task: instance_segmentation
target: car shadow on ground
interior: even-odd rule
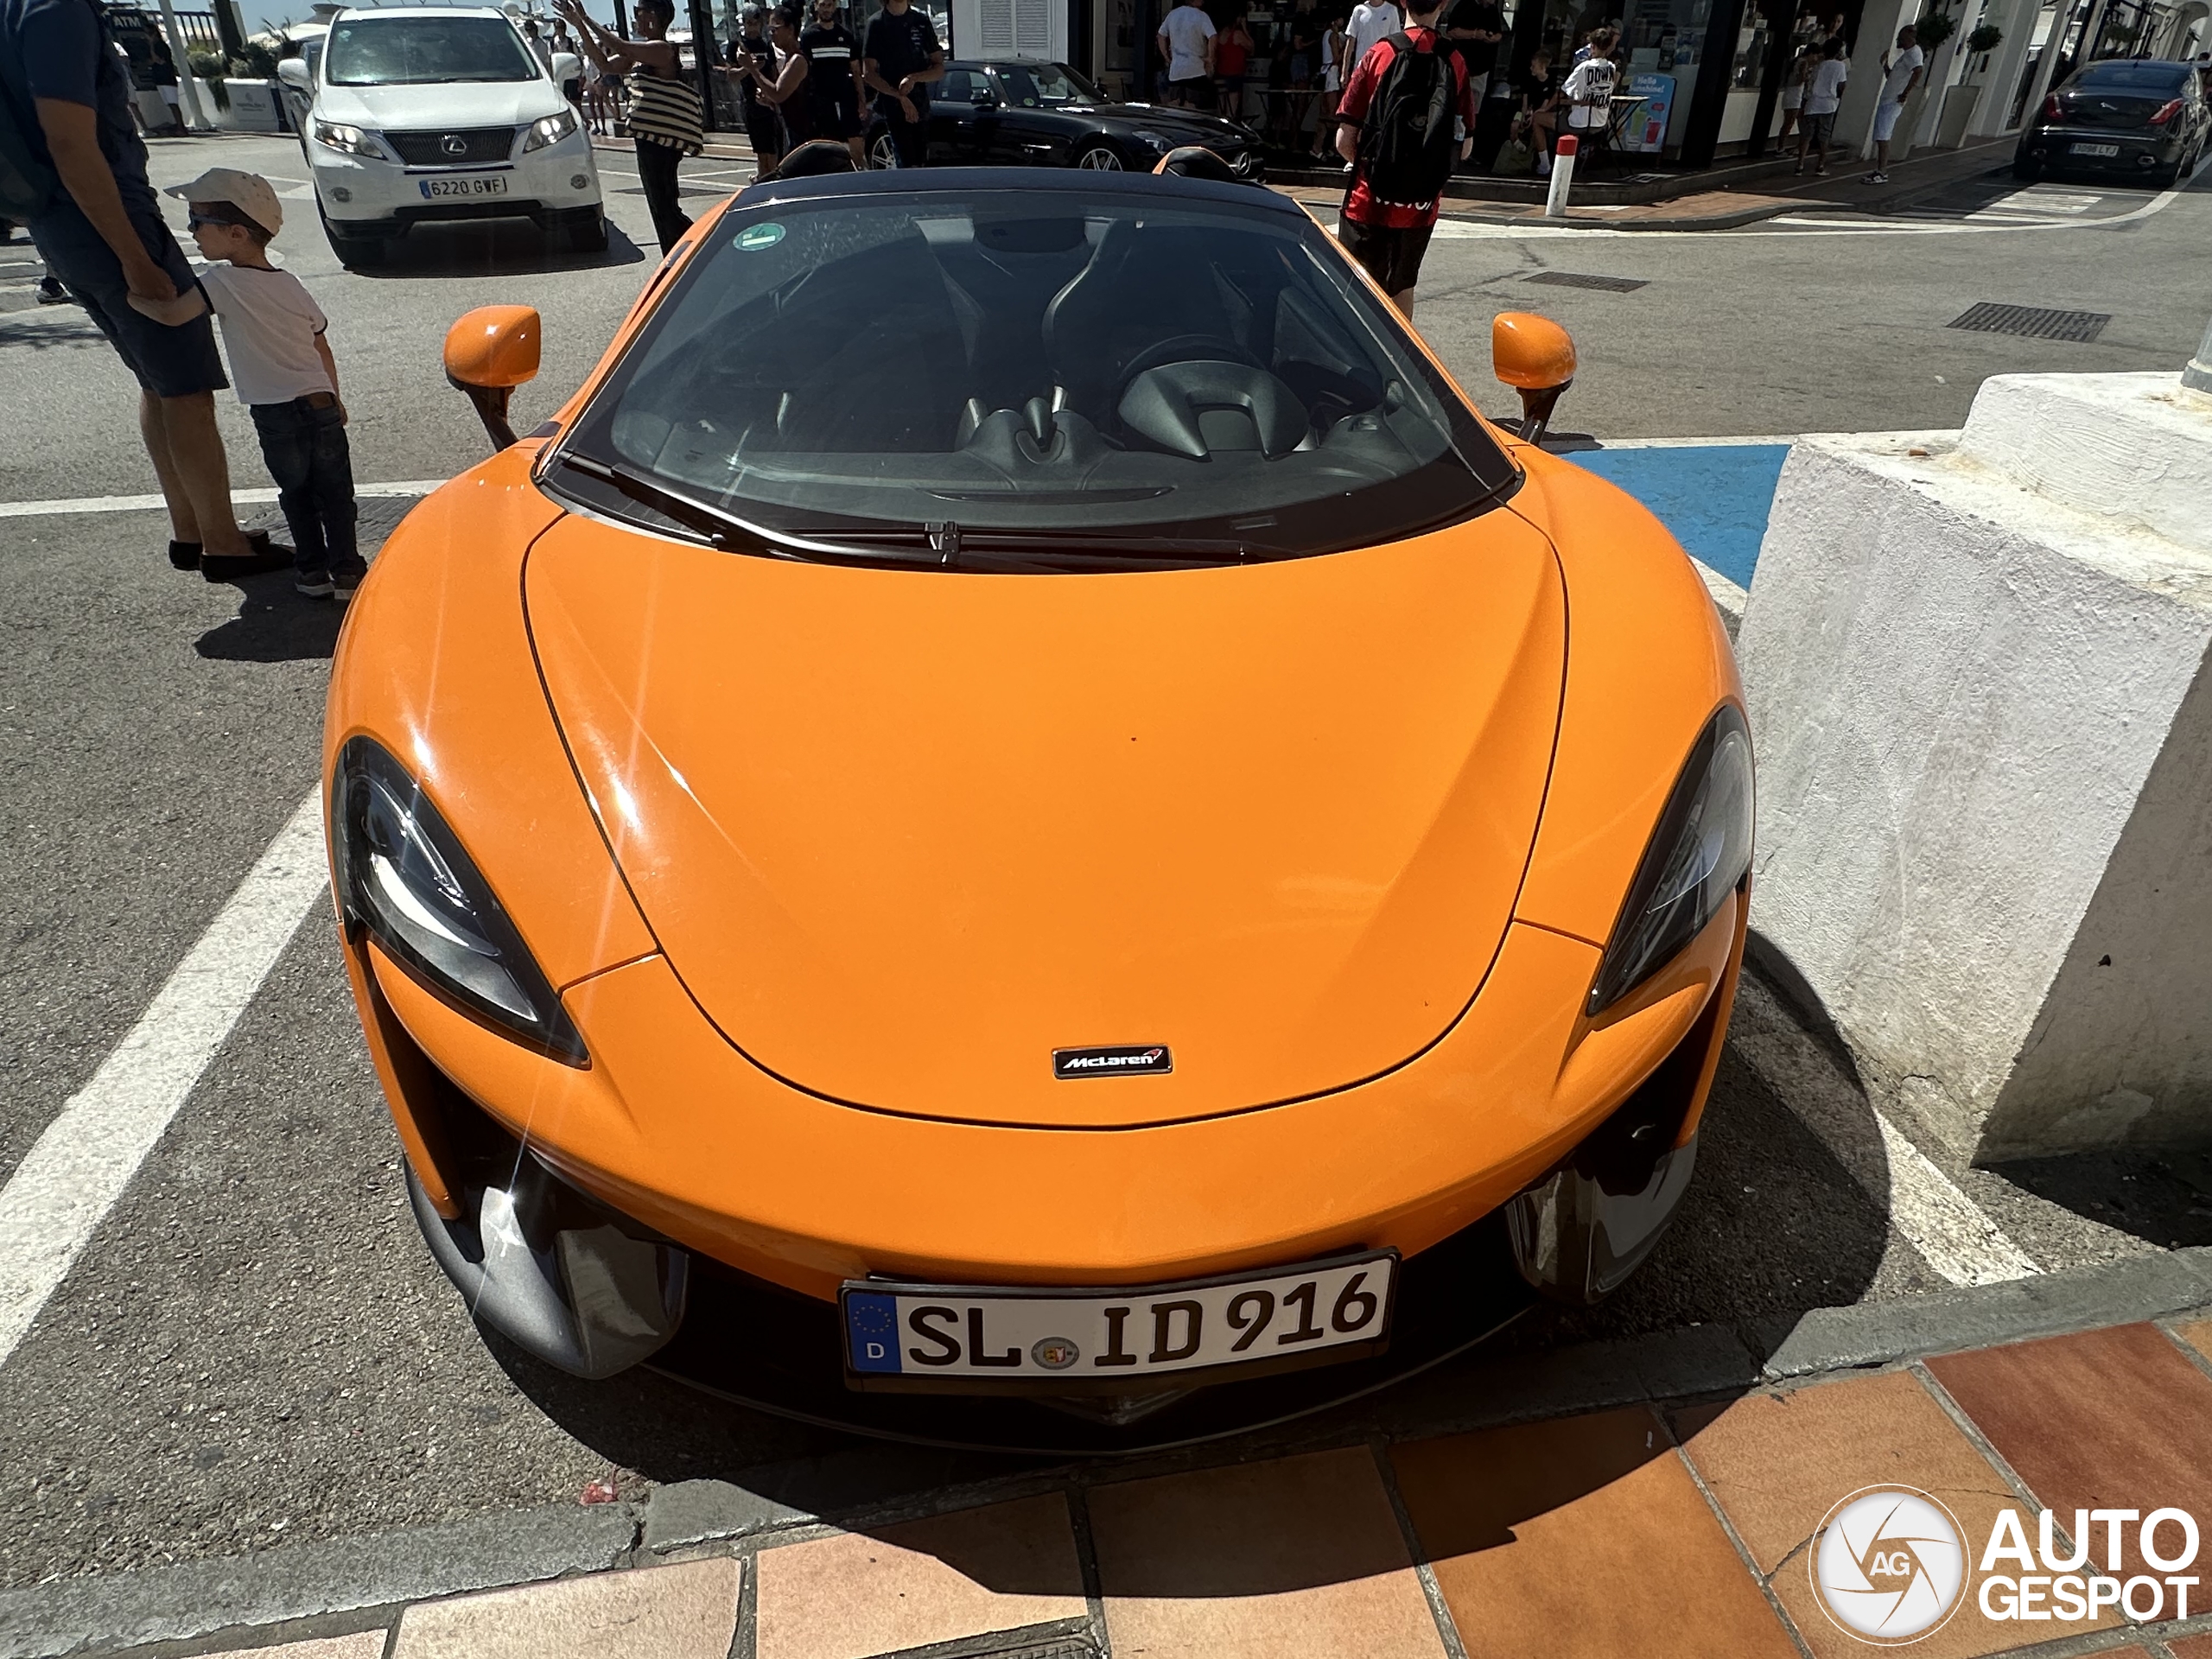
[[[350,267],[354,275],[382,280],[560,273],[635,264],[658,257],[635,243],[611,219],[607,221],[608,247],[602,252],[574,253],[523,219],[421,224],[385,245],[383,257],[376,264]]]
[[[776,1415],[645,1370],[594,1384],[553,1372],[493,1334],[486,1338],[495,1357],[537,1408],[639,1486],[708,1478],[738,1489],[723,1498],[766,1526],[802,1516],[830,1518],[852,1529],[904,1537],[881,1516],[958,1503],[942,1493],[1019,1475],[1072,1489],[1313,1451],[1497,1431],[1516,1421],[1611,1402],[1576,1375],[1636,1370],[1632,1338],[1718,1336],[1741,1363],[1673,1395],[1717,1408],[1757,1386],[1758,1364],[1809,1311],[1860,1301],[1891,1251],[1879,1130],[1859,1096],[1865,1122],[1811,1130],[1732,1045],[1721,1062],[1700,1133],[1697,1171],[1681,1211],[1655,1255],[1621,1290],[1595,1309],[1570,1311],[1539,1305],[1485,1340],[1385,1389],[1294,1421],[1175,1446],[1177,1407],[1144,1421],[1154,1443],[1121,1456],[1065,1457],[1009,1452],[975,1440],[954,1447],[888,1441]],[[1225,1591],[1215,1572],[1162,1567],[1140,1595],[1261,1594],[1364,1575],[1374,1567],[1354,1555],[1317,1552],[1314,1559],[1235,1569],[1268,1580]],[[907,1539],[995,1590],[1044,1592],[1032,1569],[988,1540],[966,1544]],[[1646,1449],[1642,1428],[1619,1458],[1572,1463],[1540,1484],[1541,1504],[1554,1508],[1622,1477],[1667,1448],[1663,1433]],[[1756,1033],[1761,1044],[1787,1042],[1807,1064],[1832,1065],[1825,1043],[1802,1027]],[[1738,1020],[1771,1028],[1784,1004],[1770,985],[1753,981],[1754,995],[1738,1000]],[[838,1416],[844,1402],[824,1395],[819,1415]],[[1839,1133],[1851,1140],[1848,1166],[1834,1148]],[[732,1376],[718,1385],[742,1395],[745,1379]]]

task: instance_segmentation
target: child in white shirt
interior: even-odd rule
[[[216,313],[236,392],[251,414],[295,548],[295,588],[309,597],[349,601],[366,569],[356,541],[357,507],[336,367],[326,339],[327,318],[297,278],[271,264],[265,250],[282,224],[282,207],[265,178],[218,167],[168,193],[183,198],[190,207],[190,227],[202,256],[213,263],[198,275]]]

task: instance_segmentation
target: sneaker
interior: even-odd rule
[[[296,571],[294,586],[295,591],[302,595],[312,598],[330,598],[334,591],[333,581],[328,572],[313,572]]]
[[[360,576],[337,576],[333,579],[332,595],[335,602],[341,607],[348,605],[356,594]]]
[[[1871,185],[1880,185],[1891,181],[1889,175],[1885,172],[1877,172],[1868,175],[1865,181]]]
[[[36,302],[41,305],[75,303],[75,299],[58,280],[48,277],[41,281],[36,290]]]

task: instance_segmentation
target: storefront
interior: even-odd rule
[[[1522,69],[1541,46],[1563,72],[1590,31],[1610,22],[1622,29],[1626,62],[1614,127],[1622,148],[1661,160],[1703,166],[1718,156],[1761,152],[1778,128],[1783,76],[1799,47],[1823,34],[1823,20],[1839,17],[1847,39],[1854,36],[1864,0],[1503,0],[1510,37],[1501,62]],[[1254,40],[1243,118],[1287,140],[1311,132],[1318,55],[1293,52],[1294,40],[1319,35],[1331,0],[1215,0],[1208,8],[1220,25],[1240,13]],[[1071,0],[1080,13],[1071,36],[1076,62],[1120,97],[1156,97],[1159,62],[1148,46],[1171,0]],[[1349,0],[1337,0],[1337,15],[1349,11]]]

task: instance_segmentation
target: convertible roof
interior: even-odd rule
[[[739,194],[734,205],[749,208],[779,201],[814,200],[843,196],[905,195],[919,198],[939,193],[971,194],[978,190],[1001,189],[1031,196],[1058,194],[1075,204],[1103,197],[1172,197],[1188,203],[1211,201],[1303,217],[1303,210],[1290,199],[1264,187],[1173,175],[1036,168],[931,168],[832,174],[751,185]]]

